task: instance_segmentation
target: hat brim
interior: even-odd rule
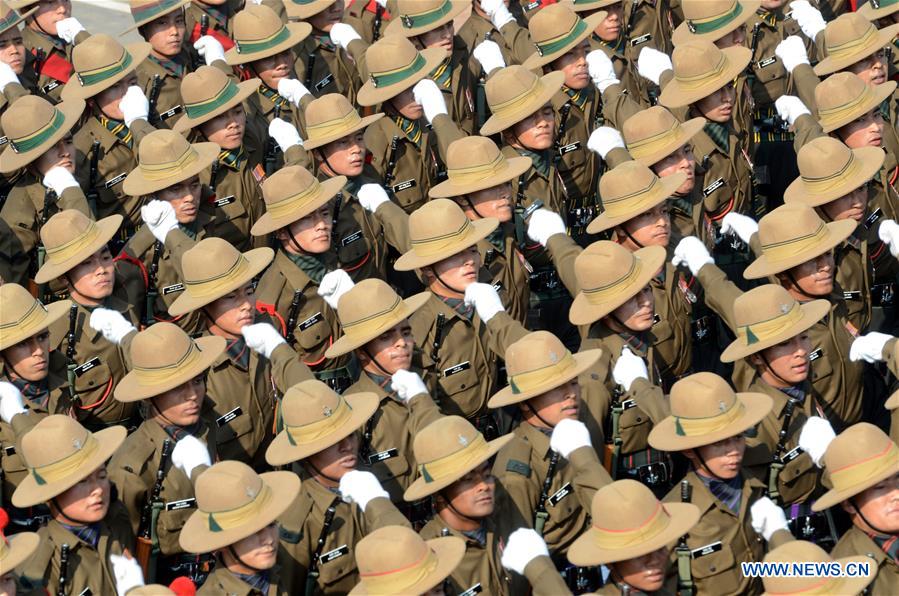
[[[214,293],[202,296],[195,296],[190,294],[188,289],[181,293],[168,309],[170,316],[179,316],[191,312],[209,304],[250,282],[271,263],[274,258],[274,251],[268,246],[250,250],[242,254],[249,262],[249,266],[243,275],[230,281],[226,284],[221,285]]]
[[[7,334],[5,332],[0,338],[0,351],[5,350],[23,340],[38,334],[52,326],[55,323],[67,315],[72,304],[72,300],[61,300],[45,306],[47,310],[46,316],[41,320],[35,324],[28,326],[18,325]]]
[[[9,173],[24,167],[31,163],[67,135],[78,122],[85,108],[85,101],[77,98],[58,103],[54,107],[63,113],[64,120],[59,129],[51,135],[42,143],[33,149],[18,153],[14,151],[11,143],[7,143],[6,148],[0,155],[0,173]]]
[[[491,217],[470,221],[471,228],[467,234],[454,243],[444,247],[441,251],[425,256],[418,254],[414,247],[399,257],[395,262],[394,267],[395,271],[409,271],[428,266],[448,258],[473,245],[490,235],[499,225],[498,219]]]
[[[273,216],[270,211],[266,211],[255,223],[250,230],[252,236],[263,236],[274,232],[302,218],[320,208],[334,198],[346,184],[347,180],[346,176],[336,176],[320,182],[321,192],[319,196],[306,204],[300,209],[295,209],[287,216],[278,218]]]
[[[350,135],[358,131],[363,130],[386,115],[381,112],[371,115],[362,117],[358,123],[352,127],[348,129],[333,132],[318,138],[304,141],[303,146],[307,151],[314,149],[319,148],[332,142]]]
[[[123,215],[114,214],[95,222],[99,232],[95,240],[83,247],[66,259],[58,262],[47,259],[35,275],[35,282],[39,284],[46,283],[63,275],[78,265],[86,259],[107,245],[112,238],[117,234],[123,220]]]
[[[873,573],[868,576],[850,577],[835,577],[825,580],[825,585],[815,586],[816,593],[835,596],[840,595],[850,596],[864,593],[866,587],[877,577],[877,573]],[[865,555],[856,555],[833,560],[835,563],[839,563],[842,569],[846,569],[848,564],[854,563],[857,565],[872,563],[872,558]],[[764,591],[761,596],[781,596],[782,593],[775,593]]]
[[[644,263],[644,268],[638,276],[620,290],[618,294],[600,303],[596,304],[589,302],[586,295],[583,291],[579,291],[574,300],[569,313],[569,321],[575,325],[588,325],[607,315],[622,305],[644,288],[655,276],[665,263],[667,257],[666,248],[659,246],[648,246],[638,250],[633,254]]]
[[[61,94],[62,100],[79,99],[86,100],[111,87],[136,70],[139,65],[147,58],[151,50],[151,44],[144,42],[138,42],[125,46],[125,50],[132,56],[132,62],[126,69],[113,76],[91,85],[82,86],[76,73],[73,73],[70,79],[63,88]]]
[[[237,44],[225,53],[225,62],[230,66],[242,65],[276,55],[297,45],[310,35],[312,28],[310,24],[303,22],[288,22],[285,26],[288,30],[289,34],[287,39],[276,45],[261,51],[245,53],[240,52]]]
[[[28,507],[47,502],[74,486],[103,465],[109,460],[125,440],[128,430],[123,426],[115,425],[96,432],[92,433],[98,444],[96,451],[63,479],[56,481],[46,481],[42,484],[38,484],[33,474],[28,474],[23,478],[12,497],[13,505],[21,508]]]
[[[462,539],[452,536],[430,539],[426,543],[436,556],[438,563],[434,570],[429,573],[412,585],[405,588],[405,593],[412,594],[424,594],[445,580],[461,562],[466,552],[466,544]],[[374,596],[381,592],[371,592],[367,590],[363,580],[359,582],[348,594],[354,596]]]
[[[361,106],[375,106],[396,96],[410,88],[430,74],[448,55],[445,49],[439,48],[428,48],[418,51],[424,59],[424,65],[399,82],[381,87],[375,87],[371,78],[364,83],[357,93],[356,101]]]
[[[536,51],[525,60],[522,65],[529,70],[533,70],[541,68],[551,63],[564,55],[590,36],[594,31],[606,17],[608,13],[605,11],[601,11],[582,18],[586,24],[584,31],[561,48],[553,52],[541,55],[539,51]]]
[[[784,202],[788,204],[793,203],[801,203],[813,207],[818,207],[845,196],[870,181],[880,170],[885,160],[886,155],[883,149],[879,147],[863,147],[851,150],[859,166],[852,175],[841,180],[835,185],[822,192],[817,190],[809,191],[800,175],[787,188],[784,193]]]
[[[525,401],[554,389],[578,377],[597,363],[602,354],[602,349],[588,349],[572,355],[575,361],[575,367],[563,375],[555,376],[545,384],[527,391],[514,392],[511,385],[506,386],[492,396],[488,401],[488,408],[496,409],[515,404]]]
[[[19,8],[13,6],[13,2],[6,2],[7,6],[19,12],[19,18],[12,22],[7,24],[5,28],[0,29],[0,34],[1,34],[15,27],[31,16],[40,8],[36,6],[24,12],[19,11]],[[21,3],[20,7],[24,7],[33,4],[37,4],[37,0]]]
[[[214,110],[197,118],[192,118],[188,116],[186,112],[173,126],[173,130],[180,133],[185,134],[189,132],[194,128],[220,115],[233,108],[244,101],[257,90],[260,84],[260,79],[254,78],[237,84],[238,90],[237,94],[227,102]]]
[[[429,299],[431,294],[428,290],[402,300],[400,308],[389,317],[385,317],[382,325],[367,332],[356,335],[349,335],[345,333],[328,348],[325,353],[325,358],[336,358],[352,351],[364,345],[380,336],[380,334],[392,328],[421,308]]]
[[[553,97],[561,88],[564,82],[564,73],[560,71],[554,71],[539,77],[543,88],[542,92],[533,96],[520,106],[514,115],[492,114],[480,129],[480,135],[489,136],[504,131],[533,114],[545,105],[550,102]]]
[[[704,117],[697,117],[680,124],[674,138],[643,154],[642,150],[628,147],[628,151],[631,153],[634,160],[648,167],[652,166],[659,162],[690,142],[706,125],[707,121]],[[634,117],[639,118],[641,114],[638,112]]]
[[[365,423],[376,411],[380,402],[377,394],[370,392],[361,392],[342,396],[350,407],[352,411],[348,420],[323,437],[308,443],[291,445],[286,429],[277,434],[268,447],[265,454],[266,460],[272,466],[286,465],[306,458],[322,451],[342,440],[362,427]]]
[[[656,206],[670,199],[676,190],[683,184],[688,176],[682,172],[678,172],[668,176],[660,178],[661,190],[655,198],[647,201],[633,202],[631,208],[625,213],[610,217],[608,210],[602,213],[588,224],[587,230],[588,234],[597,234],[603,231],[611,229],[645,213]]]
[[[659,104],[669,108],[678,108],[688,106],[712,94],[731,82],[744,70],[751,60],[751,50],[742,46],[734,46],[720,50],[725,54],[726,65],[718,74],[709,78],[703,83],[693,88],[686,88],[675,76],[665,87],[659,97]]]
[[[832,55],[827,56],[817,63],[813,69],[815,74],[820,77],[826,76],[843,70],[862,60],[867,58],[886,46],[890,45],[899,32],[899,24],[895,24],[878,30],[876,37],[872,38],[867,44],[858,48],[850,55],[836,57]]]
[[[897,81],[889,80],[884,83],[872,87],[872,94],[868,101],[854,106],[852,110],[842,114],[837,118],[825,120],[818,113],[818,122],[821,127],[823,132],[828,134],[852,122],[860,117],[865,115],[881,105],[883,101],[890,97],[897,88]]]
[[[407,28],[403,24],[401,16],[397,16],[391,19],[384,32],[384,37],[395,36],[399,36],[409,38],[423,34],[436,29],[453,20],[469,7],[471,3],[464,0],[449,0],[452,7],[447,15],[436,21],[422,26]]]
[[[840,220],[825,224],[827,228],[827,234],[821,241],[805,249],[791,254],[788,258],[772,261],[769,256],[763,253],[747,266],[744,272],[744,278],[748,280],[753,279],[758,279],[774,275],[788,270],[826,253],[846,240],[855,230],[858,226],[858,222],[851,220]]]
[[[149,385],[140,384],[134,370],[128,372],[115,388],[113,396],[118,402],[129,403],[151,398],[160,395],[185,383],[205,372],[221,355],[225,351],[227,342],[224,338],[216,336],[205,336],[194,340],[201,353],[199,357],[194,364],[163,380]]]
[[[122,190],[130,196],[138,197],[152,194],[198,175],[211,165],[218,157],[221,148],[216,143],[208,142],[192,143],[192,146],[198,155],[198,159],[184,169],[169,177],[160,179],[147,179],[139,165],[133,169],[124,180]]]
[[[40,542],[40,538],[38,534],[33,532],[25,532],[16,534],[8,537],[8,550],[2,562],[2,566],[4,570],[4,574],[14,570],[23,563],[30,558],[37,548]]]
[[[888,16],[898,11],[899,11],[899,4],[896,3],[876,9],[868,2],[857,8],[856,12],[864,16],[869,20],[873,22],[877,20]]]
[[[255,517],[237,527],[215,531],[209,529],[209,513],[198,510],[194,511],[188,519],[180,533],[179,544],[188,553],[207,553],[226,547],[252,535],[274,522],[289,508],[299,492],[301,485],[301,479],[291,471],[274,471],[259,474],[261,481],[270,488],[272,495],[271,499],[264,509]]]
[[[321,12],[336,2],[336,0],[317,0],[299,5],[289,0],[284,0],[285,12],[288,18],[292,20],[303,20],[313,16]]]
[[[576,3],[572,2],[565,3],[567,8],[576,13],[587,12],[606,7],[622,2],[622,0],[594,0],[594,2],[586,2],[582,1]]]
[[[873,486],[885,479],[899,473],[899,458],[897,461],[885,467],[881,472],[867,476],[860,482],[853,485],[843,490],[839,490],[832,488],[813,503],[812,510],[816,512],[822,511],[840,503],[853,497]]]
[[[739,339],[732,341],[720,355],[721,362],[730,363],[749,356],[788,340],[809,329],[824,317],[830,311],[830,301],[823,299],[800,304],[801,317],[794,325],[785,328],[778,333],[768,338],[756,342],[750,345],[746,345]]]
[[[168,9],[160,13],[155,15],[151,18],[135,22],[135,24],[121,32],[118,37],[121,37],[161,17],[185,6],[190,3],[191,0],[182,0]]]
[[[487,189],[516,179],[532,167],[532,158],[523,156],[519,157],[507,158],[500,170],[481,180],[465,183],[458,183],[450,178],[431,188],[428,194],[432,198],[454,198]]]
[[[691,41],[700,40],[717,41],[740,26],[746,23],[754,16],[761,5],[761,0],[739,0],[738,3],[741,7],[742,11],[739,17],[733,20],[723,27],[707,33],[691,33],[686,19],[673,31],[671,40],[675,46]]]

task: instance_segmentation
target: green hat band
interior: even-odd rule
[[[739,2],[735,2],[733,8],[728,12],[721,16],[715,18],[711,20],[699,22],[694,20],[686,20],[688,29],[695,34],[701,34],[710,33],[726,25],[738,17],[743,12],[743,7]]]
[[[119,74],[127,70],[132,63],[132,56],[126,50],[118,61],[110,65],[89,71],[80,72],[76,72],[76,76],[83,87],[93,85],[101,82]]]
[[[236,49],[239,54],[248,53],[255,53],[265,51],[278,45],[289,39],[290,33],[286,27],[282,26],[280,30],[268,38],[257,41],[236,41]]]
[[[15,153],[23,153],[37,148],[58,131],[62,126],[65,119],[62,112],[54,107],[54,116],[49,123],[29,136],[18,139],[10,139],[10,146]]]
[[[205,101],[191,104],[185,104],[185,110],[188,117],[192,119],[196,119],[204,116],[214,111],[224,105],[238,95],[239,88],[228,78],[226,85],[213,97]]]
[[[587,25],[583,19],[577,18],[573,26],[569,32],[553,40],[548,41],[544,43],[535,43],[539,56],[545,56],[562,50],[576,38],[585,32]]]
[[[870,4],[874,9],[878,9],[890,6],[899,3],[899,0],[870,0]]]
[[[174,7],[179,4],[180,0],[159,0],[137,7],[132,7],[131,12],[135,22],[152,20],[172,9]]]
[[[452,8],[452,3],[447,0],[441,6],[433,10],[416,14],[405,14],[400,16],[401,22],[405,28],[410,29],[417,27],[426,26],[436,22],[451,12]]]
[[[370,80],[375,88],[379,88],[384,87],[401,82],[418,71],[425,67],[426,63],[425,59],[420,53],[416,53],[416,58],[407,66],[392,71],[388,71],[378,74],[371,73]]]
[[[18,11],[14,10],[10,10],[6,17],[0,20],[0,32],[5,31],[13,26],[18,20],[22,18]]]

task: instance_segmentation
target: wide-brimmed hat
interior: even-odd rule
[[[588,225],[587,233],[596,234],[620,225],[640,215],[671,198],[674,193],[686,180],[686,173],[678,172],[666,177],[660,178],[646,165],[636,161],[626,161],[602,175],[599,185],[599,193],[602,198],[603,212]]]
[[[123,220],[123,216],[115,214],[98,221],[92,220],[78,210],[68,209],[55,214],[41,227],[40,234],[41,240],[46,252],[46,257],[42,266],[35,275],[35,282],[41,284],[46,283],[64,274],[104,247],[116,235]]]
[[[536,47],[536,52],[532,54],[523,62],[523,66],[529,69],[538,69],[549,64],[577,46],[582,41],[588,38],[599,25],[607,16],[606,11],[600,11],[581,19],[570,7],[562,4],[551,4],[537,12],[528,23],[530,38]]]
[[[150,52],[152,46],[144,41],[124,46],[109,35],[98,33],[91,36],[74,47],[72,51],[72,62],[74,74],[62,90],[62,100],[77,98],[85,100],[95,96],[124,78],[130,73],[134,72],[138,65],[146,59]]]
[[[406,490],[403,497],[405,501],[412,502],[434,494],[449,486],[491,458],[515,436],[510,433],[488,442],[480,432],[467,420],[458,416],[444,416],[429,424],[415,435],[413,442],[413,451],[418,467],[418,477]]]
[[[444,48],[427,48],[420,51],[405,37],[393,36],[380,39],[366,50],[365,61],[370,77],[359,90],[357,97],[357,103],[362,106],[375,106],[396,96],[428,76],[448,55]]]
[[[538,111],[551,100],[554,94],[560,90],[564,82],[564,73],[556,71],[540,76],[521,65],[512,65],[504,68],[491,75],[485,86],[486,99],[492,114],[480,129],[480,135],[489,136],[507,129]]]
[[[167,310],[171,316],[178,316],[196,310],[211,303],[250,282],[271,263],[274,257],[274,251],[266,246],[242,253],[227,241],[217,237],[207,237],[197,243],[183,254],[181,262],[182,278],[184,285],[184,290]]]
[[[85,101],[76,98],[53,105],[39,96],[27,95],[8,106],[0,119],[0,124],[9,142],[0,156],[0,173],[8,173],[27,166],[67,135],[79,120],[85,108]]]
[[[273,56],[302,42],[312,31],[311,25],[304,22],[300,23],[296,22],[283,23],[275,11],[265,5],[250,3],[244,9],[236,14],[233,21],[233,38],[236,45],[225,53],[225,62],[231,66],[240,65]]]
[[[820,299],[801,304],[793,298],[785,288],[776,284],[766,284],[752,289],[740,295],[734,302],[733,308],[736,339],[722,352],[720,358],[722,362],[732,362],[756,353],[790,339],[807,330],[819,321],[829,312],[830,304],[828,300]]]
[[[569,321],[576,326],[590,324],[604,317],[622,305],[642,290],[666,263],[666,248],[659,246],[650,246],[631,252],[615,242],[607,241],[599,241],[592,244],[579,254],[575,260],[575,274],[580,289],[575,298],[569,313]]]
[[[465,0],[396,0],[395,9],[396,16],[392,17],[384,32],[385,36],[402,36],[408,38],[417,36],[436,29],[453,20],[469,7],[470,3]]]
[[[824,577],[816,577],[799,575],[789,576],[768,575],[763,577],[764,595],[773,596],[824,594],[835,596],[853,596],[864,593],[866,587],[878,576],[875,572],[866,576]],[[835,563],[839,564],[841,569],[847,569],[847,565],[869,563],[873,560],[864,554],[834,559],[820,547],[811,542],[800,540],[792,540],[768,552],[763,559],[764,563],[773,565],[799,563],[803,565],[812,564],[819,568]]]
[[[648,438],[649,443],[653,448],[663,451],[681,451],[712,444],[740,434],[756,425],[767,416],[773,406],[773,400],[763,393],[735,392],[723,378],[712,373],[700,372],[682,378],[672,386],[670,394],[671,415],[653,427]]]
[[[758,237],[761,247],[761,254],[744,270],[744,278],[749,279],[758,279],[781,273],[827,253],[847,239],[855,230],[858,224],[850,219],[825,223],[815,210],[806,204],[793,202],[779,207],[765,215],[759,222]]]
[[[336,0],[283,0],[287,17],[291,20],[305,20],[323,11],[327,8],[334,4]]]
[[[129,0],[130,11],[135,24],[123,31],[119,36],[123,36],[128,33],[137,29],[169,13],[179,9],[189,4],[190,0]]]
[[[37,4],[37,0],[22,2],[16,2],[12,1],[6,2],[0,1],[0,34],[16,26],[37,11],[38,7],[34,7],[24,12],[19,12],[19,9],[33,4]]]
[[[635,480],[625,479],[605,485],[594,494],[591,504],[592,524],[570,547],[567,555],[570,562],[578,566],[593,566],[629,560],[651,553],[674,542],[689,531],[699,521],[700,509],[691,503],[661,503],[648,487]]]
[[[216,336],[206,336],[193,339],[176,325],[163,322],[154,325],[138,333],[131,342],[130,352],[132,368],[118,384],[114,391],[114,399],[123,402],[133,402],[157,396],[181,385],[204,373],[219,358],[226,348],[226,339]]]
[[[669,110],[662,106],[654,106],[640,111],[626,120],[622,126],[622,135],[629,153],[633,159],[647,166],[652,166],[685,145],[702,130],[706,123],[706,119],[702,117],[693,118],[683,123],[679,122]]]
[[[494,409],[522,402],[550,391],[576,378],[597,363],[602,353],[602,349],[591,349],[572,354],[553,333],[546,331],[535,331],[528,334],[513,343],[506,349],[505,356],[506,367],[509,384],[492,396],[488,402],[488,407]]]
[[[150,133],[141,140],[138,153],[138,167],[132,170],[123,182],[123,191],[130,196],[149,195],[189,179],[208,168],[219,157],[220,146],[213,142],[189,143],[182,134],[172,130],[160,129]]]
[[[39,534],[32,532],[24,532],[7,537],[5,532],[10,520],[8,515],[4,509],[0,509],[0,568],[6,573],[14,569],[30,558],[37,548],[40,541]]]
[[[428,190],[430,198],[445,198],[462,196],[515,180],[533,165],[530,157],[519,157],[507,158],[490,138],[479,136],[466,136],[452,142],[447,149],[446,161],[447,179]]]
[[[411,214],[408,222],[412,248],[397,259],[393,267],[398,271],[408,271],[428,266],[450,257],[473,245],[490,235],[499,225],[497,218],[487,217],[471,222],[456,202],[448,199],[435,199],[426,203]]]
[[[879,30],[867,17],[855,12],[840,14],[836,19],[828,23],[824,31],[824,52],[826,56],[814,68],[814,73],[820,77],[843,70],[881,50],[892,43],[899,32],[899,24],[892,25]]]
[[[301,219],[329,202],[346,185],[346,176],[335,176],[321,183],[307,170],[300,166],[288,166],[279,170],[265,180],[262,185],[263,198],[266,206],[266,212],[255,222],[250,231],[253,236],[262,236],[273,232]]]
[[[409,317],[426,303],[430,296],[430,292],[421,292],[404,300],[385,282],[376,278],[369,278],[356,284],[341,297],[338,302],[337,314],[343,334],[328,349],[324,355],[328,358],[334,358],[348,353],[366,344],[397,325]]]
[[[328,448],[358,430],[373,415],[379,404],[378,395],[372,392],[363,392],[344,395],[338,394],[319,380],[307,380],[292,386],[285,394],[281,402],[280,415],[284,426],[266,450],[266,461],[273,466],[284,465],[307,458]]]
[[[870,0],[857,8],[856,12],[861,15],[872,21],[872,22],[890,15],[899,10],[899,1],[895,0]]]
[[[761,5],[761,0],[684,0],[681,5],[685,20],[673,31],[672,40],[675,46],[697,39],[707,40],[713,42],[718,40],[747,22],[754,16]]]
[[[45,306],[40,300],[36,299],[23,287],[14,283],[4,283],[0,288],[0,340],[0,351],[7,349],[23,340],[38,334],[47,329],[67,314],[72,304],[70,300],[57,301]]]
[[[244,101],[259,88],[260,82],[259,78],[253,78],[237,84],[221,70],[215,67],[204,65],[186,75],[181,82],[180,89],[185,112],[184,116],[175,123],[173,130],[183,133],[226,112]]]
[[[441,537],[426,541],[412,529],[402,526],[387,526],[374,530],[356,544],[356,563],[361,581],[348,593],[354,596],[371,595],[387,596],[392,595],[424,594],[446,579],[462,561],[466,548],[464,540],[454,536]]]
[[[870,85],[854,73],[844,71],[831,75],[815,87],[815,99],[818,110],[818,121],[824,133],[829,133],[867,114],[880,106],[882,102],[891,96],[897,87],[897,81],[890,81],[874,86]]]
[[[385,115],[381,112],[362,117],[345,96],[333,92],[312,100],[305,109],[306,129],[308,139],[304,141],[303,145],[306,150],[311,150],[322,146],[364,129]]]
[[[814,207],[823,205],[847,195],[865,184],[877,174],[884,163],[885,155],[883,149],[876,147],[863,147],[851,149],[837,139],[829,136],[820,136],[802,146],[797,155],[797,159],[800,176],[793,181],[784,192],[784,202],[789,203],[799,202]]]
[[[698,39],[676,46],[672,54],[674,76],[665,87],[659,97],[659,104],[669,108],[686,107],[710,95],[733,81],[749,64],[752,52],[747,47],[737,46],[721,49],[708,40]]]
[[[623,0],[559,0],[575,12],[589,12],[600,8],[604,8],[621,2]]]
[[[49,501],[67,490],[91,474],[106,462],[122,444],[127,434],[126,428],[118,425],[109,427],[92,434],[73,418],[67,415],[55,414],[43,419],[21,437],[21,455],[27,466],[28,474],[21,481],[12,497],[12,504],[19,508],[29,507]]]
[[[195,489],[197,510],[193,512],[180,532],[179,544],[188,553],[208,553],[236,543],[254,534],[276,521],[289,507],[300,490],[302,480],[291,471],[278,471],[258,474],[244,462],[230,460],[217,463],[204,471],[197,477]]]

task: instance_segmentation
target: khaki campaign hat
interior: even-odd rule
[[[267,178],[262,185],[263,198],[266,206],[266,212],[255,222],[250,231],[253,236],[262,236],[283,228],[315,211],[333,199],[346,183],[346,176],[336,176],[320,183],[309,171],[300,166],[288,166],[282,168]]]
[[[594,493],[591,504],[592,524],[570,547],[567,554],[569,562],[577,566],[606,565],[643,556],[673,543],[695,526],[700,517],[700,509],[691,503],[661,503],[649,488],[635,480],[624,479],[607,484]]]
[[[559,3],[547,6],[536,13],[530,20],[528,24],[530,38],[536,47],[536,52],[528,57],[523,63],[524,68],[537,69],[547,65],[564,55],[590,36],[607,15],[607,11],[599,11],[582,19],[571,8]]]
[[[430,189],[429,198],[446,198],[463,196],[499,185],[516,179],[532,167],[531,157],[519,157],[507,158],[490,138],[480,136],[467,136],[454,141],[448,146],[446,158],[447,179]]]
[[[509,385],[494,394],[488,402],[488,407],[494,409],[523,402],[559,387],[578,377],[598,362],[602,354],[602,349],[591,349],[572,354],[554,334],[548,331],[536,331],[527,334],[506,348],[505,359]]]
[[[150,54],[151,44],[144,42],[135,43],[124,46],[109,35],[99,33],[90,36],[72,49],[72,63],[74,70],[74,75],[62,89],[62,99],[67,100],[75,98],[86,100],[109,88],[134,71]]]
[[[540,76],[521,65],[513,65],[501,69],[490,76],[485,87],[486,98],[492,114],[480,129],[480,135],[488,136],[504,131],[538,111],[551,100],[555,93],[561,89],[565,75],[559,70]]]
[[[770,575],[763,577],[764,595],[773,596],[824,594],[835,596],[853,596],[863,593],[868,585],[878,576],[875,572],[867,576],[824,577],[800,576],[782,576]],[[847,564],[873,563],[873,559],[863,554],[835,559],[820,547],[811,542],[800,540],[792,540],[768,552],[763,559],[764,563],[792,563],[813,564],[822,566],[837,562],[845,571]]]
[[[23,8],[32,4],[37,4],[38,0],[19,2],[12,1],[4,2],[0,0],[0,34],[1,34],[18,25],[37,11],[38,7],[31,8],[25,12],[19,12],[18,9]]]
[[[276,521],[289,507],[296,497],[301,486],[301,479],[291,471],[277,471],[258,474],[244,462],[230,460],[217,463],[204,471],[196,479],[195,491],[197,508],[188,519],[180,533],[179,544],[188,553],[207,553],[232,545],[254,534]]]
[[[622,126],[622,135],[629,153],[633,159],[647,166],[652,166],[690,142],[695,135],[702,131],[707,121],[702,117],[693,118],[683,123],[679,122],[669,110],[662,106],[654,106],[640,111],[626,120]]]
[[[132,170],[123,182],[123,191],[130,196],[149,195],[189,179],[208,168],[219,157],[220,146],[211,142],[189,143],[182,134],[171,130],[160,129],[150,133],[141,140],[138,153],[138,167]]]
[[[53,105],[39,96],[27,95],[8,106],[0,118],[0,127],[4,131],[9,142],[0,155],[0,173],[9,173],[24,167],[33,162],[67,135],[78,122],[85,108],[85,101],[76,98]]]
[[[725,379],[712,373],[700,372],[682,378],[672,386],[670,394],[671,415],[653,427],[648,438],[649,443],[653,448],[663,451],[682,451],[712,444],[740,434],[753,427],[766,417],[773,407],[773,400],[763,393],[747,392],[735,393]]]
[[[880,85],[872,86],[853,73],[844,71],[831,75],[815,87],[815,99],[818,109],[818,121],[824,133],[829,133],[869,113],[892,95],[897,86],[897,81],[888,81]]]
[[[569,8],[575,12],[587,12],[614,5],[622,1],[623,0],[560,0],[560,3],[564,4]]]
[[[0,286],[0,339],[0,352],[51,327],[55,323],[66,315],[73,303],[69,300],[56,301],[46,306],[30,294],[26,288],[14,283],[5,283]]]
[[[127,429],[123,426],[115,425],[94,433],[89,431],[69,415],[55,414],[45,417],[20,438],[21,455],[26,464],[28,473],[19,484],[12,497],[13,505],[20,508],[29,507],[50,501],[72,487],[91,474],[111,458],[127,437]]]
[[[674,31],[672,35],[672,42],[676,45],[698,39],[707,40],[713,42],[718,40],[745,24],[754,16],[761,5],[761,0],[683,0],[681,6],[684,16],[684,20]]]
[[[184,290],[167,310],[171,316],[179,316],[203,307],[249,283],[271,263],[274,257],[274,251],[268,247],[261,247],[242,253],[227,241],[217,237],[208,237],[199,241],[183,254],[181,262],[182,278],[184,285]]]
[[[751,50],[745,47],[738,46],[720,49],[710,41],[699,39],[676,46],[672,55],[674,76],[665,87],[659,97],[659,104],[669,108],[686,107],[710,95],[733,81],[746,68],[751,58]]]
[[[293,386],[284,394],[280,409],[280,418],[283,423],[283,430],[278,433],[266,450],[266,461],[274,467],[302,460],[324,450],[360,429],[376,410],[380,401],[376,393],[364,392],[342,395],[335,392],[323,382],[316,380],[307,380]]]
[[[287,16],[291,20],[305,20],[323,11],[335,3],[336,0],[283,0]]]
[[[736,298],[733,307],[736,339],[719,355],[722,362],[732,362],[749,356],[788,340],[811,328],[829,312],[830,304],[828,300],[820,299],[801,304],[794,299],[785,288],[776,284],[767,284],[753,288]]]
[[[500,224],[496,218],[482,218],[475,221],[469,220],[457,203],[448,199],[435,199],[426,203],[411,214],[408,222],[412,248],[396,260],[394,267],[397,271],[409,271],[431,265],[450,257],[475,244],[490,235]]]
[[[167,14],[180,9],[189,4],[190,0],[129,0],[130,11],[135,22],[135,24],[119,34],[122,36],[143,26]]]
[[[587,233],[595,234],[614,228],[642,214],[669,199],[686,179],[686,174],[679,172],[660,179],[649,167],[636,161],[627,161],[606,172],[599,180],[599,193],[604,211],[587,226]]]
[[[406,37],[392,36],[379,39],[366,50],[365,61],[370,77],[359,90],[357,97],[357,103],[362,106],[375,106],[392,98],[407,90],[426,77],[448,56],[447,51],[441,48],[427,48],[419,51]]]
[[[414,37],[436,29],[452,21],[469,7],[470,3],[465,0],[396,0],[396,7],[397,17],[392,18],[385,30],[385,36],[402,36],[408,38]]]
[[[869,0],[863,5],[858,7],[857,12],[873,22],[881,18],[889,16],[899,10],[899,0]]]
[[[184,133],[228,111],[244,101],[258,89],[260,81],[257,77],[235,84],[231,78],[218,68],[204,65],[186,75],[181,82],[180,90],[186,114],[176,122],[173,129],[179,132]]]
[[[360,581],[348,594],[355,596],[372,595],[384,596],[396,595],[424,594],[445,580],[462,561],[466,550],[465,542],[460,538],[453,536],[441,537],[426,541],[412,529],[402,526],[385,526],[371,532],[355,545],[356,564],[359,571]]]
[[[92,220],[78,210],[68,209],[55,214],[41,227],[40,236],[46,251],[46,257],[43,265],[35,275],[35,282],[39,284],[46,283],[63,275],[100,250],[116,235],[123,220],[123,216],[115,214],[97,221]]]
[[[31,557],[36,550],[40,542],[40,536],[34,532],[23,532],[7,537],[5,531],[9,524],[10,518],[4,509],[0,509],[0,567],[5,574],[13,570]]]
[[[405,492],[403,497],[406,502],[413,502],[432,495],[449,486],[491,458],[515,437],[510,433],[488,442],[484,437],[470,422],[459,416],[444,416],[427,425],[416,434],[413,441],[413,451],[418,467],[418,476]]]
[[[802,203],[796,202],[780,206],[767,214],[758,222],[758,238],[761,245],[761,253],[744,271],[744,279],[758,279],[781,273],[827,253],[847,239],[855,230],[858,224],[853,220],[843,220],[825,223],[813,208]]]
[[[170,323],[160,322],[140,332],[133,338],[130,349],[132,368],[118,384],[114,391],[114,398],[121,402],[129,403],[158,396],[191,380],[207,371],[226,349],[226,339],[216,336],[206,336],[193,339],[177,326]]]
[[[659,246],[650,246],[631,252],[617,243],[609,241],[596,241],[578,255],[575,261],[575,274],[580,289],[575,298],[569,313],[569,321],[575,325],[585,325],[590,324],[606,316],[636,295],[650,282],[664,265],[666,260],[666,248]]]
[[[899,32],[899,24],[892,25],[879,30],[867,17],[855,12],[843,13],[832,21],[828,23],[824,31],[824,52],[826,56],[814,68],[814,73],[820,77],[843,70],[883,49],[890,44]]]
[[[334,358],[349,353],[375,339],[409,317],[426,303],[430,296],[430,292],[421,292],[404,300],[385,282],[376,278],[370,278],[361,281],[341,296],[338,302],[337,314],[342,331],[342,336],[328,348],[325,354],[326,358]]]
[[[225,53],[225,62],[231,66],[241,65],[276,55],[295,46],[304,40],[311,32],[311,26],[307,23],[282,23],[275,11],[265,5],[250,3],[244,9],[235,15],[232,26],[235,45]]]
[[[315,149],[364,129],[384,116],[383,112],[361,117],[357,111],[345,96],[333,92],[313,100],[308,105],[305,111],[307,139],[302,143],[306,150]]]
[[[802,146],[797,155],[797,159],[800,176],[793,181],[784,192],[784,203],[802,203],[812,207],[821,206],[847,195],[867,183],[880,171],[885,159],[885,151],[878,147],[865,147],[851,149],[835,137],[823,136],[814,139]]]

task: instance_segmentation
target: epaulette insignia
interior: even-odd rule
[[[507,463],[506,467],[506,471],[514,472],[526,477],[529,477],[531,470],[529,465],[523,462],[514,459],[510,459]]]

